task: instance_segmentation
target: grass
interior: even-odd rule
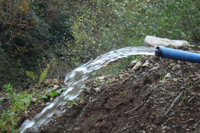
[[[31,99],[34,94],[27,94],[24,92],[16,93],[16,88],[15,90],[11,84],[8,84],[3,86],[4,91],[8,93],[9,94],[8,97],[9,98],[11,99],[11,106],[8,108],[3,110],[3,112],[0,116],[1,117],[0,124],[0,128],[2,132],[19,132],[19,130],[16,130],[17,123],[20,118],[20,114],[24,112],[27,108],[31,102]]]
[[[26,111],[31,102],[32,98],[35,98],[36,96],[37,101],[42,98],[46,98],[47,99],[50,97],[54,97],[60,95],[64,89],[65,88],[62,88],[58,90],[54,90],[47,88],[44,93],[44,95],[38,95],[37,93],[38,91],[33,92],[35,93],[31,93],[25,92],[27,91],[17,93],[16,89],[10,84],[6,84],[8,85],[4,85],[3,88],[4,92],[8,93],[7,99],[11,99],[11,104],[7,109],[6,107],[0,115],[0,131],[3,132],[14,132],[16,133],[21,131],[16,129],[18,121],[19,121],[20,117],[20,115],[24,113],[25,109]],[[3,99],[0,99],[0,102],[3,102]],[[76,103],[72,101],[71,104],[75,104]]]

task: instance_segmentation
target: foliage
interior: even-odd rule
[[[47,65],[47,66],[42,72],[39,77],[38,85],[40,85],[47,75],[48,71],[50,67],[50,65]],[[28,76],[34,80],[36,83],[37,76],[33,73],[35,72],[27,71],[26,72],[27,76]]]
[[[17,126],[17,122],[19,119],[19,115],[24,112],[27,108],[28,106],[31,102],[32,95],[24,93],[25,92],[17,93],[16,92],[16,91],[11,84],[6,84],[8,85],[4,85],[3,88],[5,92],[9,93],[8,97],[11,98],[11,105],[8,109],[4,109],[3,113],[0,115],[1,117],[0,124],[0,128],[2,132],[16,132],[15,130],[16,124]]]
[[[48,65],[46,69],[43,69],[45,70],[41,73],[38,84],[41,84],[42,80],[43,81],[47,74],[49,67]]]
[[[19,77],[19,81],[26,77],[25,71],[32,71],[37,73],[41,73],[37,70],[39,64],[45,64],[42,58],[50,58],[49,53],[51,52],[53,56],[56,56],[58,51],[54,50],[59,46],[62,45],[70,39],[69,25],[68,20],[68,12],[66,12],[66,5],[69,6],[67,2],[61,0],[57,1],[51,0],[40,1],[20,0],[13,1],[9,0],[1,0],[1,13],[2,19],[0,19],[1,33],[1,43],[0,51],[4,51],[5,54],[2,56],[9,62],[4,70],[9,72],[8,74],[4,73],[7,76],[3,77],[4,83],[8,81],[17,83],[17,80],[11,80],[15,74],[15,77]],[[4,61],[0,61],[1,64],[5,65]],[[57,17],[52,20],[52,16]]]
[[[0,62],[2,64],[0,71],[5,75],[0,77],[2,84],[13,82],[19,83],[18,80],[24,84],[24,87],[28,85],[30,80],[25,81],[24,79],[28,79],[27,77],[26,71],[34,72],[35,75],[39,75],[46,68],[47,64],[51,64],[52,60],[55,62],[54,66],[49,69],[49,76],[63,76],[63,73],[66,73],[75,67],[95,58],[99,55],[114,49],[116,49],[127,46],[134,46],[143,45],[143,40],[146,35],[151,35],[173,39],[183,39],[189,41],[189,43],[199,45],[200,37],[200,2],[197,0],[140,0],[135,1],[129,0],[106,0],[102,1],[98,0],[90,0],[86,1],[80,0],[76,1],[72,0],[67,1],[63,0],[45,0],[41,1],[37,0],[33,1],[27,0],[18,0],[14,1],[8,0],[2,0],[0,25],[1,29],[0,51],[2,60]],[[18,77],[18,79],[13,79],[13,77]]]
[[[76,98],[72,100],[66,99],[67,105],[70,106],[78,105],[79,101],[83,98],[83,95],[81,95]]]
[[[26,74],[35,81],[36,79],[36,74],[35,76],[34,72],[28,71],[26,71]]]
[[[63,91],[64,90],[66,89],[64,88],[62,88],[58,90],[54,90],[50,89],[50,91],[48,88],[48,92],[47,90],[45,96],[42,97],[48,99],[50,97],[54,97],[60,95]]]
[[[127,46],[135,46],[142,45],[144,39],[146,35],[152,35],[172,39],[183,39],[189,41],[190,44],[198,44],[199,40],[199,30],[193,32],[193,29],[199,29],[200,18],[199,7],[199,3],[195,0],[166,1],[160,0],[152,1],[154,0],[146,1],[99,1],[93,0],[91,1],[84,1],[81,3],[77,2],[78,9],[76,16],[72,16],[74,23],[71,28],[73,35],[75,39],[75,45],[72,50],[74,50],[79,53],[80,56],[84,56],[86,58],[93,58],[101,54],[111,50]],[[111,68],[117,69],[123,66],[118,65]],[[192,38],[196,37],[196,41]]]

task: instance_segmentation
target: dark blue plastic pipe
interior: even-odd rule
[[[196,63],[200,63],[200,54],[196,53],[194,53],[186,51],[179,50],[170,48],[162,47],[164,46],[160,46],[156,48],[156,50],[155,55],[157,56],[171,59],[184,61]]]

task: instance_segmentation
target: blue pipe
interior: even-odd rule
[[[179,50],[170,48],[162,47],[164,46],[160,46],[156,48],[156,50],[155,55],[157,56],[171,59],[184,61],[196,63],[200,63],[200,54],[196,53],[194,53],[186,51]]]

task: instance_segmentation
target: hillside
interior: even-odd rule
[[[150,56],[145,56],[137,62],[142,62],[142,65],[135,69],[133,64],[128,67],[123,69],[117,75],[106,75],[102,77],[97,77],[86,81],[87,88],[85,88],[79,99],[75,102],[76,104],[67,105],[62,108],[64,111],[63,115],[58,116],[54,116],[53,120],[45,126],[44,125],[39,128],[41,133],[69,132],[86,132],[90,133],[97,132],[134,132],[141,133],[170,132],[168,133],[177,132],[192,132],[200,126],[200,116],[199,112],[200,108],[199,78],[200,78],[199,72],[200,64],[173,60]],[[32,118],[37,113],[39,113],[44,106],[44,103],[32,103],[27,111],[27,118]],[[192,47],[184,47],[183,50],[199,52],[200,48],[194,46]]]

